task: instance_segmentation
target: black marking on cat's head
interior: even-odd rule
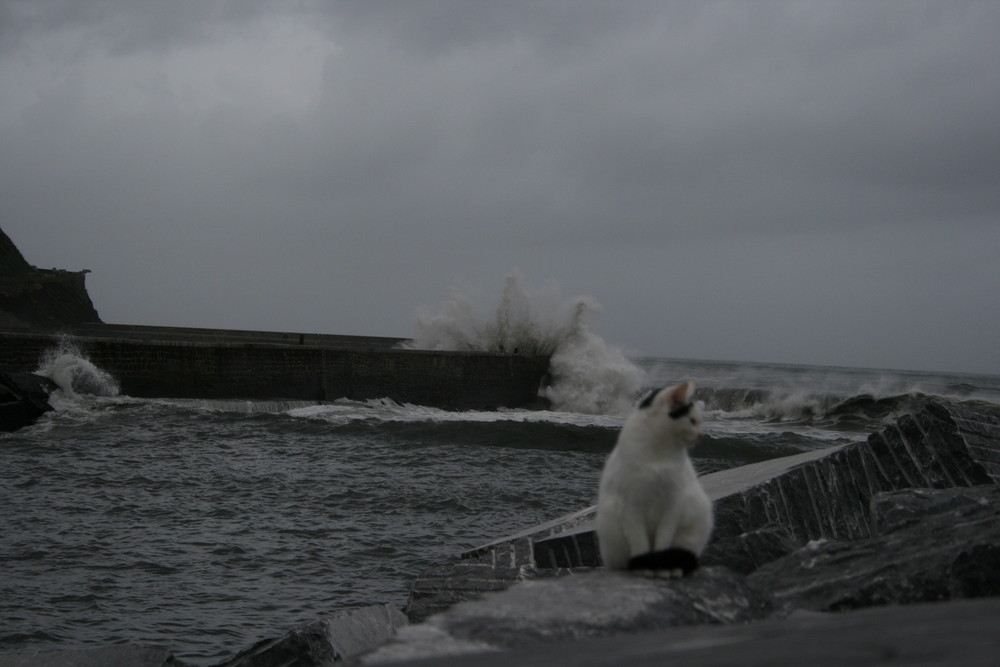
[[[654,389],[639,403],[638,408],[643,409],[650,407],[650,406],[657,395],[663,389]]]
[[[697,405],[690,398],[694,387],[692,382],[687,382],[672,389],[660,388],[654,389],[647,394],[636,407],[640,410],[648,409],[662,397],[667,397],[659,402],[668,402],[670,408],[667,414],[673,420],[678,420],[687,416],[692,423],[697,426],[697,417],[690,415]],[[669,398],[664,392],[670,392]]]
[[[670,418],[675,420],[688,415],[691,412],[693,405],[692,403],[684,403],[672,409],[668,414]]]

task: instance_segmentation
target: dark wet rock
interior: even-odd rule
[[[56,384],[46,378],[30,373],[8,373],[0,367],[0,431],[10,432],[34,423],[40,416],[53,409],[48,402],[49,394],[57,388]]]
[[[872,525],[875,535],[885,535],[900,530],[916,526],[935,515],[946,514],[957,519],[964,513],[981,509],[998,499],[998,487],[993,485],[985,485],[974,487],[958,487],[950,489],[911,489],[877,494],[871,500]]]
[[[547,643],[505,651],[479,652],[472,655],[437,655],[404,663],[409,667],[551,667],[568,664],[577,667],[639,666],[760,667],[829,667],[887,665],[962,665],[966,667],[994,665],[1000,650],[1000,634],[995,631],[1000,612],[1000,600],[990,599],[882,608],[842,613],[801,613],[779,622],[763,621],[749,624],[675,627],[617,636]]]
[[[713,541],[706,549],[701,558],[702,563],[707,566],[721,565],[743,574],[749,574],[765,564],[796,551],[800,545],[787,530],[778,525],[772,525],[763,528]]]
[[[187,663],[177,659],[164,648],[127,645],[118,645],[87,649],[78,649],[47,651],[12,652],[0,654],[0,667],[192,667],[191,663]]]
[[[331,665],[338,657],[332,642],[328,621],[321,619],[291,629],[280,637],[263,640],[236,655],[233,659],[220,663],[218,667],[270,667],[280,665],[293,665],[310,666]]]
[[[988,486],[962,491],[926,489],[888,494],[873,503],[887,532],[873,538],[854,541],[824,540],[813,542],[792,554],[762,567],[747,578],[751,585],[770,591],[778,601],[790,607],[822,611],[839,611],[894,604],[906,604],[1000,595],[1000,487]],[[929,512],[918,521],[912,521],[914,508],[922,506]]]
[[[410,623],[417,623],[460,602],[477,598],[484,593],[503,590],[526,578],[525,574],[522,570],[515,568],[494,567],[490,564],[475,562],[459,562],[429,568],[421,572],[411,585],[408,603],[405,611]]]
[[[406,617],[392,605],[374,605],[367,607],[343,611],[293,628],[280,637],[261,641],[217,667],[273,667],[282,666],[297,667],[326,666],[356,657],[381,645],[390,639],[398,629],[406,625]]]
[[[390,643],[362,660],[365,664],[435,655],[505,649],[547,642],[634,633],[661,628],[695,625],[740,623],[767,618],[775,610],[771,597],[749,586],[744,577],[725,568],[706,567],[685,578],[670,580],[607,571],[599,569],[561,577],[524,581],[504,591],[486,594],[478,600],[464,602],[430,618],[423,624],[406,628]]]

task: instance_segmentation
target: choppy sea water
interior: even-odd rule
[[[23,431],[0,435],[0,568],[0,651],[81,647],[120,642],[165,646],[183,660],[208,665],[296,624],[339,609],[374,603],[405,604],[409,582],[423,569],[480,544],[592,504],[601,467],[623,420],[622,415],[558,411],[449,412],[387,401],[337,401],[329,404],[147,400],[81,393],[58,401],[59,409]],[[706,472],[863,438],[928,395],[1000,404],[1000,377],[641,358],[644,386],[662,386],[693,378],[706,408],[705,437],[693,452],[697,468]]]

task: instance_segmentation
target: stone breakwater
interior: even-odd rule
[[[716,525],[713,538],[702,559],[705,566],[722,565],[744,575],[807,544],[828,541],[856,541],[877,538],[878,528],[872,504],[883,501],[889,493],[914,489],[946,489],[996,484],[1000,477],[1000,418],[996,406],[950,403],[930,400],[916,413],[903,415],[894,423],[863,442],[837,446],[704,475],[701,480],[715,507]],[[509,582],[529,578],[538,571],[549,573],[575,568],[599,567],[600,561],[593,524],[595,508],[591,507],[463,553],[459,561],[424,573],[414,585],[409,605],[410,618],[419,620],[481,591],[503,589]]]
[[[344,398],[359,400],[382,398],[449,409],[490,409],[522,406],[538,401],[538,390],[548,371],[548,358],[522,355],[410,350],[397,347],[404,339],[392,338],[91,324],[51,333],[28,333],[12,330],[0,331],[0,366],[11,372],[35,372],[43,353],[67,339],[91,362],[114,377],[123,393],[134,397],[329,401]]]
[[[593,507],[472,550],[454,561],[423,572],[413,584],[406,614],[383,605],[337,613],[259,643],[223,664],[229,667],[281,664],[326,665],[345,658],[362,664],[545,665],[554,664],[779,664],[991,664],[1000,646],[995,628],[1000,616],[1000,417],[995,406],[932,401],[861,442],[705,475],[702,480],[716,507],[719,527],[698,571],[682,580],[664,580],[606,571],[601,566],[592,527]],[[165,650],[140,655],[138,647],[123,647],[135,665],[177,664]],[[62,654],[24,656],[18,663],[0,657],[0,665],[92,664],[57,662]]]
[[[698,572],[682,580],[668,581],[605,571],[600,564],[593,524],[594,507],[465,553],[458,561],[424,572],[413,584],[407,611],[412,624],[364,660],[365,664],[381,664],[427,657],[525,649],[518,658],[545,644],[594,638],[641,634],[660,638],[653,654],[668,659],[679,628],[775,623],[817,612],[857,612],[871,608],[934,603],[922,608],[918,638],[900,636],[898,618],[890,614],[873,615],[868,622],[884,627],[884,637],[864,635],[831,614],[818,617],[843,633],[843,644],[873,655],[875,663],[922,647],[946,663],[963,652],[953,647],[943,656],[937,626],[970,598],[999,598],[984,606],[988,628],[1000,619],[1000,417],[996,406],[928,400],[922,408],[860,442],[705,475],[701,480],[715,505],[718,526]],[[788,665],[816,658],[807,645],[784,655]],[[616,653],[606,653],[595,664],[629,664]],[[588,649],[563,646],[569,653],[585,659]],[[722,632],[705,643],[738,641]],[[757,650],[752,640],[742,637],[748,655]],[[620,651],[626,643],[610,643],[604,649]],[[787,642],[800,643],[794,632],[786,633]],[[991,630],[993,655],[1000,642]]]

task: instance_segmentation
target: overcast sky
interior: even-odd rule
[[[497,300],[506,275],[517,267],[530,284],[557,283],[565,296],[589,295],[603,306],[591,329],[630,354],[701,358],[1000,373],[1000,2],[839,0],[830,2],[367,0],[357,2],[0,0],[0,224],[30,262],[43,268],[88,269],[89,292],[104,322],[412,336],[416,313],[442,304],[452,286],[470,286]]]

